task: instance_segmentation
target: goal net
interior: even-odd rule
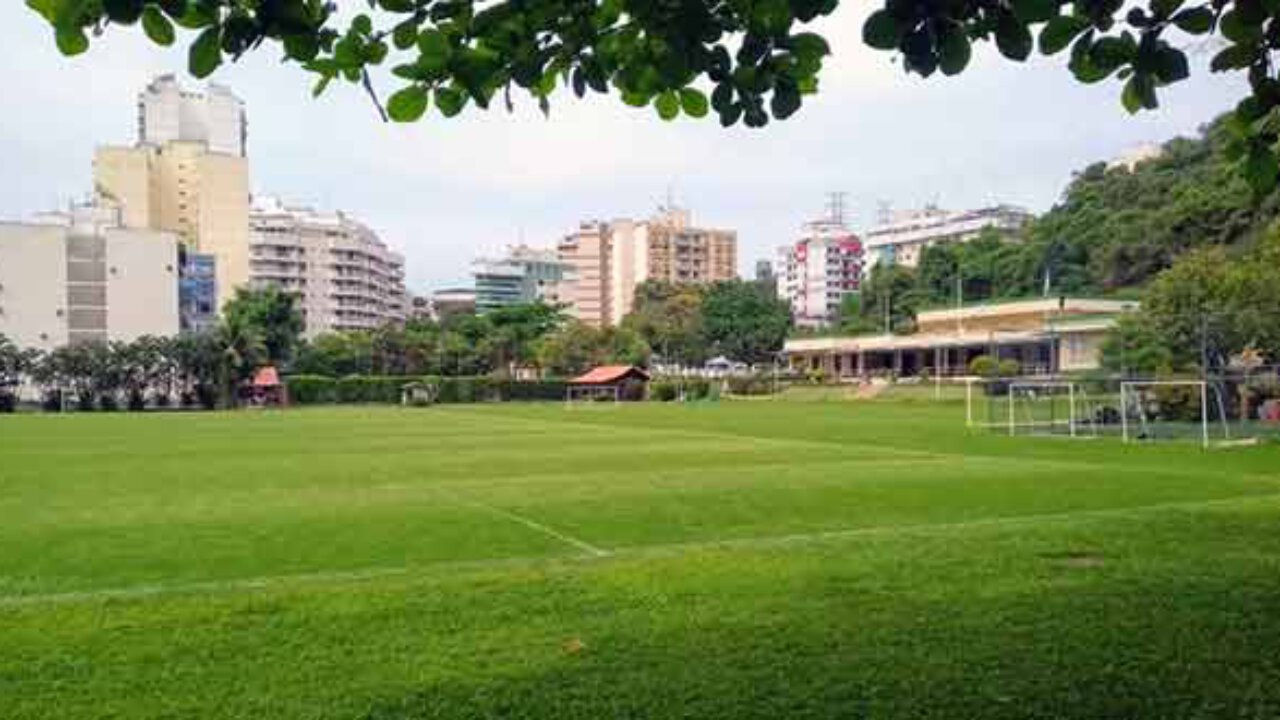
[[[1009,380],[987,381],[969,388],[967,419],[969,425],[1012,436],[1041,436],[1087,438],[1121,434],[1118,386],[1104,382],[1076,380]]]
[[[1122,436],[1126,442],[1143,442],[1176,440],[1197,442],[1204,447],[1233,440],[1228,402],[1219,383],[1202,380],[1150,380],[1121,382]]]

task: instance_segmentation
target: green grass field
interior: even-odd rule
[[[352,408],[273,413],[0,417],[0,718],[558,718],[1280,718],[1280,445],[1207,453],[1190,446],[1124,446],[1111,441],[1028,440],[966,434],[961,404],[885,402],[754,402],[628,407],[459,406],[414,410]]]

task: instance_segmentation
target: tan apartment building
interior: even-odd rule
[[[560,259],[573,267],[575,279],[573,286],[565,295],[575,316],[594,326],[617,325],[633,308],[635,289],[639,284],[651,280],[680,284],[702,284],[732,279],[737,276],[737,240],[735,231],[693,227],[688,209],[664,208],[647,220],[618,219],[608,223],[590,222],[581,224],[577,232],[562,240],[559,247]]]
[[[306,206],[289,206],[274,198],[256,198],[251,211],[248,262],[249,287],[257,288],[274,287],[297,294],[304,319],[306,337],[313,337],[324,332],[373,329],[388,323],[404,322],[408,311],[403,257],[389,249],[372,229],[341,212],[321,212]]]
[[[161,76],[139,95],[139,136],[134,147],[108,146],[97,149],[94,161],[95,192],[100,203],[120,208],[123,227],[171,232],[189,249],[215,258],[218,308],[249,280],[249,176],[245,142],[247,126],[242,103],[225,88],[212,84],[204,94],[183,91],[172,76]]]
[[[581,223],[577,231],[562,239],[557,248],[557,254],[574,279],[561,293],[562,301],[568,305],[570,314],[582,322],[595,327],[602,327],[610,323],[610,280],[612,231],[608,223],[594,221]]]

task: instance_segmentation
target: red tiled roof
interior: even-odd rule
[[[258,387],[276,387],[280,385],[280,381],[278,373],[275,367],[271,366],[266,366],[258,370],[255,374],[253,380],[253,386]]]
[[[597,367],[582,375],[571,380],[570,384],[586,384],[590,385],[607,384],[618,382],[633,374],[643,380],[649,380],[649,374],[638,367],[627,365],[610,365]]]

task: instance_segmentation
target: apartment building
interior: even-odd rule
[[[803,228],[802,239],[778,249],[778,267],[777,288],[778,296],[790,305],[794,323],[801,327],[822,327],[837,319],[844,297],[859,292],[863,272],[864,250],[862,241],[848,229],[840,216],[807,223]]]
[[[213,258],[218,296],[214,307],[220,307],[237,288],[249,280],[248,235],[249,177],[246,153],[247,124],[242,102],[224,87],[212,85],[203,94],[182,90],[172,76],[161,76],[139,95],[138,141],[133,146],[105,146],[97,149],[94,160],[94,182],[98,203],[118,207],[123,227],[163,231],[174,234],[188,249]]]
[[[560,260],[565,263],[574,279],[562,297],[568,306],[570,314],[582,322],[595,327],[603,327],[611,322],[610,299],[610,258],[612,243],[612,232],[608,223],[592,221],[581,223],[576,231],[562,239],[557,246],[557,254]]]
[[[565,303],[573,268],[570,263],[560,259],[557,251],[533,248],[523,244],[509,247],[503,258],[480,258],[473,263],[477,312],[483,313],[508,305],[541,301],[554,305]]]
[[[388,248],[370,228],[342,212],[321,212],[307,206],[289,206],[275,198],[255,198],[251,211],[248,259],[249,288],[275,287],[298,295],[308,337],[331,331],[374,329],[387,323],[404,321],[408,310],[402,256]]]
[[[50,350],[69,343],[119,341],[129,341],[143,335],[166,336],[178,333],[178,241],[172,234],[121,227],[118,210],[84,206],[65,212],[41,214],[32,223],[0,223],[0,332],[20,346]]]
[[[867,230],[864,237],[870,261],[868,266],[882,263],[903,265],[909,267],[917,266],[924,248],[941,243],[966,242],[976,238],[989,229],[1008,235],[1017,235],[1034,216],[1027,210],[1013,205],[997,205],[989,207],[963,211],[949,211],[930,206],[918,210],[900,211],[892,214],[879,225]]]
[[[702,284],[737,278],[737,240],[735,231],[693,227],[689,210],[668,206],[647,220],[617,219],[610,222],[595,221],[582,223],[576,232],[563,239],[558,246],[559,258],[570,266],[573,277],[570,288],[564,295],[572,313],[582,321],[596,326],[615,325],[632,310],[636,286],[648,280],[678,284]]]
[[[735,231],[693,227],[689,210],[675,207],[663,207],[649,219],[642,221],[623,219],[611,222],[610,284],[609,323],[617,325],[632,310],[636,286],[647,281],[660,281],[675,284],[704,284],[736,278],[737,240]]]

